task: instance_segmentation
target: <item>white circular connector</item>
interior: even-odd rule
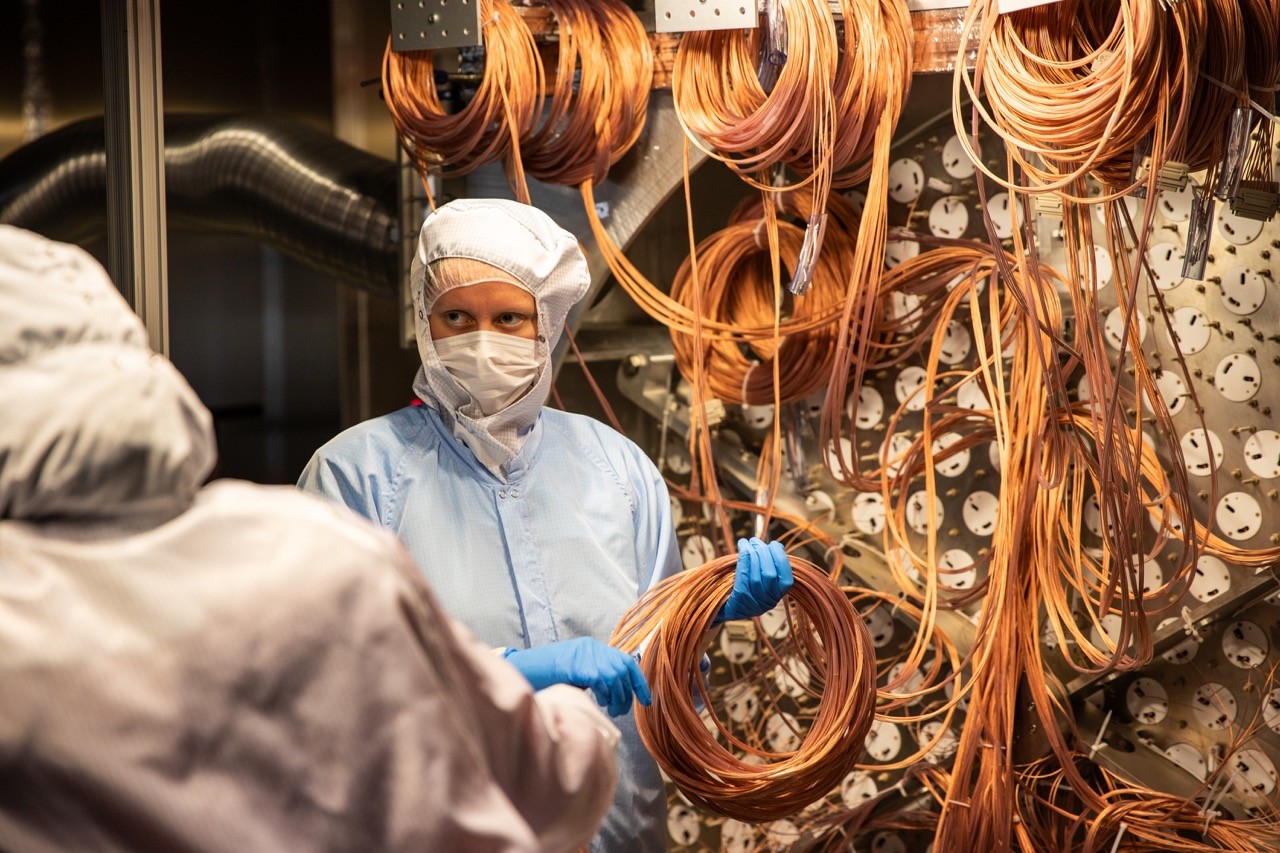
[[[980,490],[971,493],[964,503],[962,509],[962,514],[965,525],[974,534],[980,536],[992,536],[997,522],[999,501],[997,496],[988,491]]]
[[[1215,520],[1218,526],[1227,537],[1236,541],[1243,541],[1253,538],[1261,531],[1263,521],[1260,503],[1251,495],[1244,492],[1234,492],[1226,495],[1219,502],[1215,512]]]
[[[899,727],[892,723],[880,720],[874,720],[864,742],[867,753],[875,760],[882,763],[890,762],[899,754],[902,743],[902,736]]]
[[[954,179],[961,180],[972,178],[975,174],[976,168],[968,153],[966,148],[958,136],[952,135],[943,146],[942,153],[942,165],[947,174]]]
[[[682,563],[686,569],[696,568],[714,559],[715,551],[713,542],[706,535],[696,534],[687,538],[681,551]]]
[[[885,407],[883,398],[877,389],[868,385],[863,385],[859,390],[856,400],[851,393],[847,404],[850,418],[858,429],[871,429],[883,421],[885,413]]]
[[[969,466],[971,455],[969,448],[958,451],[935,463],[934,468],[939,475],[950,478],[956,477],[963,473]],[[936,459],[948,448],[960,440],[959,434],[949,432],[941,435],[934,439],[932,446],[932,451]]]
[[[1193,598],[1203,603],[1211,601],[1228,591],[1231,586],[1231,577],[1227,565],[1219,558],[1212,555],[1202,555],[1198,559],[1189,591]]]
[[[1262,232],[1266,223],[1261,221],[1242,216],[1232,212],[1229,205],[1219,206],[1216,218],[1219,232],[1227,241],[1237,246],[1247,245],[1258,239]]]
[[[894,635],[894,623],[887,605],[875,607],[866,613],[863,617],[875,648],[884,648],[890,644]]]
[[[935,495],[933,499],[932,513],[930,511],[928,495],[924,490],[914,492],[908,499],[905,514],[907,524],[913,531],[922,536],[928,533],[931,525],[935,531],[941,527],[944,521],[944,507],[941,498]]]
[[[1223,731],[1235,722],[1238,708],[1236,699],[1230,690],[1222,684],[1211,682],[1202,685],[1197,689],[1192,706],[1193,715],[1200,724],[1211,731]]]
[[[938,564],[938,583],[945,588],[959,590],[972,588],[976,580],[976,571],[973,557],[966,551],[962,549],[947,549],[939,559]]]
[[[1167,691],[1161,683],[1151,678],[1142,677],[1132,682],[1126,692],[1126,705],[1132,718],[1140,724],[1157,725],[1168,716],[1169,702]]]
[[[678,804],[670,808],[668,814],[667,827],[670,837],[679,844],[688,846],[696,842],[701,832],[701,825],[697,812],[689,806]]]
[[[936,201],[931,207],[928,220],[930,232],[936,237],[954,239],[962,238],[969,225],[969,211],[964,198],[957,196],[945,196]]]
[[[1245,444],[1244,457],[1247,466],[1253,474],[1263,479],[1272,479],[1280,476],[1280,433],[1273,430],[1259,430],[1251,435]]]
[[[1215,432],[1197,428],[1184,433],[1180,443],[1186,469],[1192,475],[1207,476],[1216,471],[1223,461],[1223,444]]]
[[[855,770],[849,773],[841,783],[841,800],[847,808],[855,808],[863,803],[876,797],[878,793],[878,789],[874,780],[867,772]]]
[[[1012,205],[1008,192],[1002,192],[987,198],[986,209],[994,225],[995,236],[1000,240],[1010,239],[1013,235],[1015,214],[1019,227],[1022,223],[1022,217],[1021,210]]]
[[[914,365],[903,368],[895,382],[895,394],[899,403],[904,405],[907,411],[916,412],[924,409],[928,401],[930,395],[926,389],[927,371],[923,368]]]
[[[1125,312],[1123,308],[1118,306],[1109,312],[1104,323],[1104,337],[1113,349],[1119,349],[1125,338]],[[1145,342],[1147,331],[1146,318],[1136,310],[1131,325],[1136,324],[1139,344]],[[1132,351],[1135,347],[1130,346],[1128,351]]]
[[[918,199],[925,186],[925,175],[922,166],[912,158],[901,158],[891,163],[888,172],[888,194],[890,199],[900,204],[909,204]]]
[[[1251,799],[1269,797],[1277,788],[1277,769],[1270,757],[1260,750],[1252,748],[1240,750],[1228,759],[1232,784],[1242,795]]]
[[[968,357],[972,349],[972,338],[965,326],[958,321],[952,320],[948,324],[939,349],[939,360],[950,366],[958,365]]]
[[[1253,358],[1243,353],[1233,353],[1224,357],[1217,366],[1214,377],[1214,385],[1226,400],[1233,402],[1245,402],[1256,396],[1261,386],[1261,372],[1257,363]]]
[[[1250,621],[1240,620],[1228,625],[1222,634],[1222,648],[1224,656],[1234,665],[1242,669],[1252,669],[1260,666],[1265,662],[1269,649],[1269,643],[1266,633],[1256,624]]]
[[[1208,773],[1208,765],[1204,755],[1198,748],[1191,744],[1183,742],[1177,742],[1166,748],[1165,753],[1172,762],[1202,782],[1206,780]]]
[[[856,529],[865,534],[872,535],[882,532],[885,525],[886,511],[882,495],[878,493],[861,493],[855,496],[852,505],[852,521]]]
[[[1185,258],[1183,246],[1164,241],[1151,244],[1147,249],[1146,256],[1154,283],[1160,291],[1170,291],[1182,283],[1183,279],[1182,271]]]
[[[765,736],[771,751],[778,753],[788,753],[793,752],[801,745],[802,739],[799,723],[795,716],[788,712],[775,712],[767,719],[765,729]]]
[[[1170,325],[1166,332],[1166,337],[1172,346],[1175,340],[1182,354],[1188,355],[1200,352],[1209,344],[1211,337],[1210,321],[1203,311],[1194,306],[1183,306],[1175,310],[1170,320]]]
[[[1242,316],[1252,314],[1260,308],[1266,297],[1267,290],[1265,278],[1258,273],[1244,266],[1232,266],[1224,271],[1221,277],[1220,294],[1223,304],[1230,313]]]
[[[1199,186],[1198,182],[1190,178],[1179,188],[1159,191],[1157,205],[1157,209],[1166,220],[1176,223],[1188,222],[1191,216],[1195,189]]]
[[[1172,416],[1182,410],[1189,396],[1187,387],[1181,376],[1171,370],[1160,370],[1155,379],[1156,387],[1163,402]]]

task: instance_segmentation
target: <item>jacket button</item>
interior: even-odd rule
[[[512,489],[510,493],[511,497],[516,498],[520,498],[520,493],[518,489]]]
[[[506,492],[504,491],[498,491],[498,497],[503,500],[506,496]]]

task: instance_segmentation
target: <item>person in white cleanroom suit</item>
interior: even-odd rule
[[[552,382],[551,356],[569,310],[589,289],[588,266],[576,239],[535,208],[505,200],[452,201],[426,217],[410,274],[421,366],[413,386],[422,403],[351,428],[319,449],[301,476],[299,486],[339,501],[402,537],[444,606],[522,671],[536,688],[562,682],[588,688],[617,717],[622,734],[618,788],[613,806],[592,846],[596,851],[665,850],[665,808],[662,776],[636,733],[631,698],[648,703],[648,688],[634,660],[606,643],[623,613],[647,590],[680,569],[667,489],[654,465],[634,443],[589,417],[543,408]],[[722,619],[748,619],[772,609],[791,585],[791,567],[780,544],[742,540],[734,591],[723,608]]]
[[[148,350],[146,332],[96,262],[81,250],[0,225],[0,848],[6,851],[83,850],[270,851],[274,850],[565,851],[587,844],[612,799],[618,732],[582,690],[561,686],[534,693],[521,675],[444,613],[399,541],[353,515],[288,487],[263,487],[225,480],[200,488],[215,459],[210,414],[168,361]]]

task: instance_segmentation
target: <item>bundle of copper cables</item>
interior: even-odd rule
[[[547,4],[559,22],[558,55],[549,105],[543,111],[547,75],[529,27],[508,0],[480,0],[484,51],[484,74],[467,104],[455,114],[445,110],[436,87],[433,50],[394,52],[390,40],[384,55],[382,77],[386,100],[401,143],[424,176],[430,169],[458,177],[506,156],[509,180],[519,199],[529,201],[525,171],[546,182],[568,185],[602,181],[610,167],[634,145],[644,126],[653,74],[653,56],[649,39],[634,12],[618,0],[548,0]]]
[[[1004,141],[1010,163],[1030,178],[1031,190],[1066,192],[1076,179],[1092,173],[1108,186],[1127,187],[1131,182],[1133,151],[1173,117],[1173,126],[1166,129],[1165,142],[1174,147],[1187,129],[1186,116],[1198,69],[1202,31],[1184,20],[1200,2],[1177,4],[1171,12],[1161,0],[1125,0],[1104,4],[1080,0],[1068,0],[1000,15],[996,0],[972,3],[965,22],[965,35],[981,27],[978,55],[971,74],[960,64],[953,84],[956,103],[966,90],[977,116]],[[1010,181],[993,173],[972,150],[969,130],[962,125],[962,112],[955,110],[956,134],[969,149],[972,161],[993,181],[1008,186]]]
[[[642,597],[619,622],[610,643],[630,653],[641,650],[641,664],[653,694],[653,705],[636,709],[637,726],[648,750],[691,802],[711,812],[750,822],[765,822],[796,813],[829,792],[856,765],[875,713],[876,693],[875,651],[866,627],[841,590],[821,569],[793,556],[795,583],[786,599],[793,625],[792,634],[805,650],[811,675],[810,683],[822,689],[822,697],[813,723],[795,752],[775,753],[741,741],[717,718],[717,729],[727,742],[757,757],[761,763],[746,762],[724,747],[708,729],[695,706],[694,696],[710,701],[699,667],[709,628],[733,587],[736,558],[728,555],[672,577]]]
[[[547,111],[539,129],[521,145],[526,171],[542,181],[567,186],[603,182],[609,169],[635,144],[644,127],[653,75],[653,53],[649,38],[635,13],[619,0],[543,0],[558,21],[558,52],[554,85]]]
[[[534,39],[517,11],[505,0],[479,0],[485,51],[484,75],[466,107],[455,113],[446,112],[436,88],[433,50],[394,52],[390,38],[383,58],[382,81],[385,99],[401,143],[424,177],[432,168],[458,177],[510,154],[509,175],[524,184],[518,142],[532,133],[542,109],[544,78]]]
[[[848,201],[833,195],[828,204],[837,225],[828,231],[809,292],[802,298],[791,299],[781,286],[781,268],[794,269],[803,247],[804,231],[790,220],[807,221],[811,194],[804,190],[775,195],[782,219],[776,222],[778,249],[772,250],[763,203],[758,195],[734,212],[729,226],[705,239],[694,249],[700,264],[696,285],[692,273],[692,256],[683,263],[672,284],[671,299],[694,311],[693,286],[702,288],[699,301],[705,325],[737,327],[735,335],[704,334],[704,348],[699,352],[692,335],[672,328],[677,366],[686,378],[693,378],[693,359],[703,359],[711,393],[721,401],[759,405],[801,400],[825,386],[831,370],[836,336],[835,326],[852,271],[853,238],[859,220]],[[779,388],[775,389],[772,360],[778,359]]]
[[[775,166],[805,162],[820,207],[824,203],[831,176],[835,129],[835,107],[833,96],[838,60],[838,44],[834,19],[827,4],[790,0],[779,0],[787,27],[785,57],[771,90],[767,92],[758,75],[764,33],[762,29],[689,32],[681,42],[673,72],[673,93],[677,114],[691,141],[712,157],[721,160],[751,184],[768,189]]]

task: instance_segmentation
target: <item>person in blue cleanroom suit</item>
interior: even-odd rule
[[[538,690],[560,682],[591,689],[599,703],[620,719],[619,781],[612,808],[591,848],[598,851],[665,850],[665,803],[661,775],[638,736],[630,710],[633,696],[647,705],[649,688],[632,658],[605,644],[621,616],[641,594],[680,569],[667,489],[655,466],[634,443],[589,417],[543,408],[552,383],[551,354],[570,309],[589,289],[588,267],[575,237],[535,208],[506,200],[453,201],[426,217],[410,273],[421,365],[413,386],[422,403],[350,428],[319,449],[301,475],[299,486],[342,503],[399,535],[415,558],[446,609],[504,655]],[[721,612],[724,619],[750,618],[773,609],[792,584],[791,568],[780,544],[742,540],[735,587]]]

